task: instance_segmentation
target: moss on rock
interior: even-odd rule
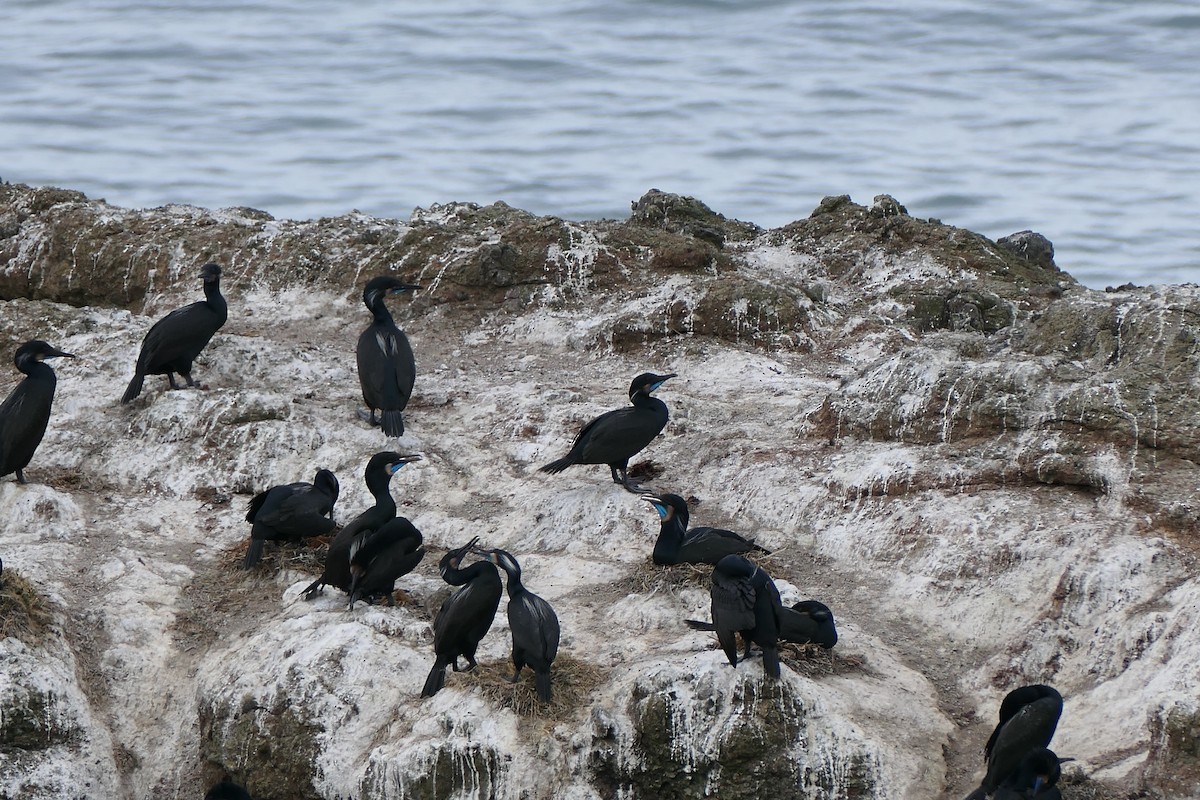
[[[314,784],[317,773],[316,761],[320,748],[318,738],[325,730],[320,724],[304,720],[281,695],[265,707],[249,696],[237,708],[218,703],[200,710],[201,754],[203,759],[238,780],[257,800],[322,800]]]

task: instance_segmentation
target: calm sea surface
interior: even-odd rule
[[[916,216],[931,216],[996,237],[1031,227],[1055,242],[1058,264],[1089,285],[1200,281],[1200,6],[1195,2],[1046,0],[993,3],[940,1],[584,0],[405,3],[376,0],[3,0],[0,4],[0,178],[76,188],[119,205],[139,207],[181,202],[213,207],[248,204],[291,219],[335,215],[352,209],[405,220],[414,207],[456,200],[508,204],[573,219],[628,216],[629,202],[651,187],[693,195],[726,215],[772,227],[807,215],[824,195],[847,193],[864,204],[880,192],[894,195]]]

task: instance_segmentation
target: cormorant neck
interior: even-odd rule
[[[373,315],[375,325],[381,324],[385,325],[389,324],[394,325],[394,320],[384,301],[385,294],[380,293],[369,307]]]
[[[507,591],[510,598],[514,598],[518,596],[526,590],[522,582],[521,571],[518,567],[515,571],[507,569],[505,569],[507,576]]]
[[[450,585],[457,586],[463,585],[486,573],[489,569],[495,572],[495,567],[488,561],[477,561],[465,568],[456,568],[449,566],[442,571],[443,580]]]
[[[639,392],[631,397],[631,402],[635,407],[656,410],[660,410],[666,414],[666,406],[664,402],[657,398],[645,392]]]
[[[226,307],[226,302],[220,291],[219,278],[215,278],[210,281],[204,281],[204,291],[207,303],[214,308],[222,308]]]
[[[56,376],[54,371],[49,364],[32,357],[20,359],[16,364],[18,370],[31,378],[42,380],[56,381]]]
[[[376,507],[385,509],[389,508],[394,515],[396,508],[396,504],[390,493],[390,482],[391,474],[380,473],[371,475],[366,481],[368,489],[376,501]]]

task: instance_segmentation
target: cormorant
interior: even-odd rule
[[[1000,719],[985,748],[987,772],[979,787],[967,796],[966,800],[983,800],[1017,772],[1028,753],[1035,748],[1048,748],[1062,711],[1063,701],[1059,691],[1047,685],[1032,685],[1018,688],[1009,693],[1001,704]]]
[[[676,494],[644,495],[645,500],[653,505],[660,517],[660,533],[653,550],[652,561],[658,565],[670,565],[682,563],[705,564],[715,565],[725,555],[745,553],[756,550],[769,554],[768,550],[732,531],[710,527],[699,527],[688,529],[689,515],[688,505],[685,499]]]
[[[557,654],[560,636],[559,621],[551,605],[544,599],[525,588],[522,582],[520,565],[510,553],[501,549],[485,550],[474,548],[474,552],[485,557],[507,573],[507,590],[509,597],[507,612],[513,642],[512,657],[514,673],[509,682],[517,683],[523,666],[527,665],[535,672],[535,684],[541,701],[548,703],[552,701],[550,668]]]
[[[188,387],[198,386],[192,377],[192,363],[217,331],[226,323],[228,313],[226,300],[221,294],[219,285],[221,272],[220,266],[210,262],[203,266],[201,271],[206,299],[175,310],[156,322],[144,337],[133,377],[120,402],[128,403],[140,395],[145,375],[166,375],[171,389],[179,389],[172,373],[177,373],[184,378]]]
[[[790,607],[781,607],[779,617],[779,640],[797,644],[816,644],[825,649],[830,649],[837,643],[838,637],[832,613],[824,604],[814,600],[806,600],[795,603]],[[697,620],[685,620],[686,625],[696,630],[707,631],[716,631],[714,623]],[[750,642],[746,642],[748,656]]]
[[[361,545],[361,539],[379,529],[396,517],[396,505],[389,491],[389,484],[392,476],[408,463],[421,460],[420,455],[402,455],[398,453],[385,451],[376,454],[369,460],[364,472],[364,478],[368,489],[376,501],[374,506],[363,512],[339,531],[330,545],[327,555],[323,574],[303,591],[302,596],[307,601],[322,592],[325,585],[332,585],[346,592],[350,591],[352,576],[350,559],[354,550]]]
[[[782,606],[778,590],[767,573],[740,555],[729,555],[722,558],[713,569],[710,592],[712,620],[721,646],[730,664],[735,667],[738,663],[736,634],[741,633],[748,650],[750,641],[762,648],[764,673],[770,678],[780,678],[780,666],[777,646]]]
[[[502,584],[497,567],[488,561],[478,561],[463,569],[461,565],[464,556],[479,541],[476,536],[468,544],[449,552],[441,559],[439,570],[444,580],[451,585],[462,587],[444,601],[433,623],[435,662],[422,689],[421,697],[431,697],[444,687],[446,666],[451,666],[454,671],[460,671],[457,660],[459,654],[468,661],[463,671],[469,671],[476,666],[475,653],[479,643],[491,626],[502,594]]]
[[[1017,771],[996,790],[993,800],[1062,800],[1062,795],[1056,784],[1061,776],[1061,764],[1072,759],[1060,759],[1053,751],[1038,746],[1027,753]]]
[[[251,540],[243,565],[247,570],[256,565],[261,557],[265,541],[270,540],[298,541],[303,538],[327,534],[334,529],[333,509],[339,494],[339,485],[334,473],[322,468],[317,472],[312,484],[301,482],[276,486],[256,495],[247,506],[246,520],[252,523]]]
[[[669,418],[666,404],[650,394],[676,374],[659,375],[652,373],[644,373],[634,378],[628,391],[632,406],[609,411],[592,420],[578,433],[568,454],[540,468],[541,472],[556,474],[575,464],[607,464],[610,468],[613,481],[632,491],[637,491],[637,486],[628,480],[627,469],[629,460],[647,446],[664,428]]]
[[[389,606],[395,606],[393,595],[396,580],[412,571],[421,561],[425,555],[422,533],[405,517],[396,517],[374,532],[359,538],[359,545],[351,547],[350,558],[351,585],[350,590],[350,610],[361,599],[382,595]]]
[[[43,359],[57,357],[76,357],[39,340],[31,340],[17,348],[14,358],[16,369],[28,376],[18,383],[0,407],[0,477],[15,472],[17,481],[22,484],[27,483],[23,471],[30,462],[45,433],[57,384],[55,372]]]
[[[252,800],[251,795],[241,786],[227,777],[219,783],[212,786],[206,794],[204,800]]]
[[[363,398],[370,411],[369,423],[380,426],[388,437],[401,437],[404,432],[403,412],[410,399],[415,380],[415,359],[409,342],[404,332],[397,327],[384,301],[384,297],[422,288],[389,276],[379,276],[368,281],[363,292],[363,302],[373,315],[373,323],[360,334],[357,346],[357,365]],[[376,409],[381,411],[381,422],[376,420]]]

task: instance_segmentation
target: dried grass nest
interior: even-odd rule
[[[40,639],[46,627],[51,622],[51,614],[48,605],[32,584],[12,568],[6,567],[0,577],[0,639],[13,636],[27,643],[34,643]]]
[[[565,719],[586,703],[594,691],[605,679],[606,673],[602,668],[577,658],[568,653],[559,653],[551,668],[552,700],[549,704],[542,702],[538,696],[532,671],[527,666],[522,672],[519,681],[515,684],[507,682],[512,673],[510,660],[487,662],[480,661],[473,671],[448,674],[449,681],[469,689],[478,689],[491,702],[501,707],[510,709],[520,717],[539,719],[548,722],[557,722]]]
[[[333,539],[335,534],[306,538],[297,543],[270,541],[266,542],[260,562],[248,574],[264,574],[273,575],[284,570],[295,570],[306,574],[319,575],[323,572],[329,542]],[[249,545],[249,537],[223,551],[218,558],[218,568],[223,571],[240,571]]]

